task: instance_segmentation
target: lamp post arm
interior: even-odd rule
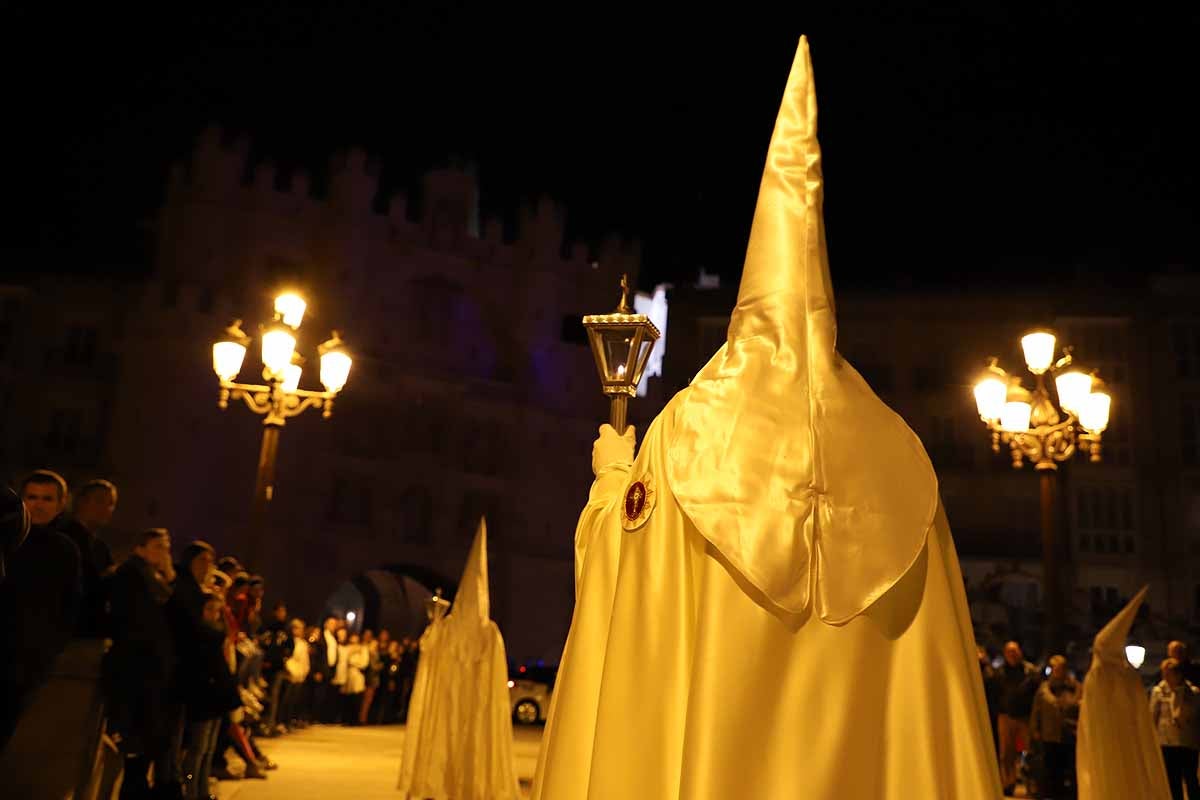
[[[285,392],[278,386],[271,386],[221,381],[218,404],[221,409],[227,408],[229,399],[242,399],[248,408],[254,413],[267,416],[266,424],[283,424],[285,420],[299,415],[309,408],[324,409],[323,418],[331,417],[333,403],[336,393],[325,391],[299,390]]]

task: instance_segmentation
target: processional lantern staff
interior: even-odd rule
[[[635,396],[654,344],[661,333],[646,315],[635,313],[629,302],[629,283],[627,274],[623,274],[621,281],[621,297],[617,309],[613,313],[583,316],[582,323],[586,329],[604,394],[610,397],[610,423],[619,435],[627,429],[627,413],[628,399]]]

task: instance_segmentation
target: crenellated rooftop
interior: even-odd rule
[[[567,209],[546,194],[517,208],[515,237],[506,239],[504,225],[496,216],[481,216],[478,179],[470,167],[452,166],[430,170],[420,178],[420,196],[412,199],[400,190],[381,197],[381,163],[360,147],[338,152],[330,156],[324,194],[316,192],[317,181],[303,168],[283,169],[270,157],[251,164],[251,141],[244,135],[230,137],[215,124],[203,130],[187,162],[175,164],[170,168],[167,207],[212,202],[227,210],[274,209],[296,215],[307,213],[337,221],[395,243],[417,244],[475,259],[483,257],[502,262],[524,262],[547,266],[565,263],[581,269],[638,272],[642,249],[638,241],[610,235],[595,247],[567,239]]]

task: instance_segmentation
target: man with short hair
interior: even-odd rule
[[[99,531],[108,525],[115,511],[118,494],[115,484],[103,479],[95,479],[86,483],[77,490],[73,498],[73,515],[63,515],[59,524],[60,530],[72,540],[80,550],[81,559],[83,596],[76,632],[82,638],[102,638],[106,632],[106,601],[102,579],[115,565],[110,548],[98,535]]]
[[[1168,657],[1174,659],[1179,662],[1181,671],[1185,680],[1200,687],[1200,666],[1190,658],[1189,648],[1185,642],[1178,640],[1174,640],[1168,643],[1167,649]]]
[[[1039,781],[1040,796],[1047,798],[1061,798],[1066,796],[1083,687],[1069,672],[1064,655],[1054,655],[1047,661],[1051,673],[1041,684],[1036,694],[1029,725],[1032,740],[1042,743],[1043,761],[1042,776]]]
[[[168,703],[168,692],[175,665],[175,652],[166,608],[175,574],[171,558],[169,531],[157,527],[142,532],[132,554],[113,574],[110,593],[113,644],[105,664],[106,680],[110,703],[110,730],[119,741],[127,762],[121,798],[147,796],[146,774],[151,765],[156,766],[156,783],[162,779],[173,780],[173,740]],[[165,786],[156,785],[156,791],[162,794]]]
[[[1032,663],[1025,661],[1020,645],[1013,640],[1004,645],[1004,662],[995,673],[998,720],[1000,771],[1005,794],[1011,795],[1017,781],[1017,763],[1020,752],[1019,742],[1029,743],[1029,721],[1035,696],[1040,683],[1040,673]]]
[[[76,624],[81,591],[81,560],[78,547],[55,524],[67,504],[67,483],[61,476],[49,470],[37,470],[22,481],[19,492],[31,522],[28,536],[6,566],[8,575],[0,586],[0,641],[7,656],[0,660],[0,750],[12,733],[23,709],[33,690],[45,680],[56,658],[69,641]]]

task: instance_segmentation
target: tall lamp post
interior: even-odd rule
[[[613,313],[585,316],[581,321],[587,333],[601,382],[602,390],[610,399],[610,423],[620,435],[627,429],[627,410],[629,398],[635,396],[654,344],[661,334],[646,315],[634,313],[629,304],[629,284],[627,275],[622,275],[621,285],[622,293],[618,307]]]
[[[334,399],[346,384],[352,361],[337,331],[317,348],[320,365],[320,380],[326,391],[303,390],[298,388],[304,361],[296,352],[296,337],[307,305],[299,295],[290,292],[279,295],[274,302],[275,317],[263,330],[261,337],[262,375],[266,385],[235,383],[235,379],[240,371],[251,339],[241,329],[241,320],[236,320],[226,329],[222,338],[213,344],[213,368],[219,380],[218,407],[226,410],[230,400],[242,399],[248,409],[265,417],[247,545],[248,550],[243,557],[251,564],[259,555],[258,544],[264,528],[267,508],[273,496],[276,458],[280,433],[287,420],[310,408],[321,409],[323,418],[331,417]]]
[[[1020,469],[1027,460],[1041,476],[1041,533],[1043,557],[1043,592],[1045,612],[1045,648],[1049,651],[1061,648],[1062,598],[1059,576],[1055,479],[1059,463],[1070,460],[1078,450],[1089,454],[1092,463],[1101,461],[1101,436],[1108,424],[1112,397],[1094,371],[1088,372],[1074,362],[1071,348],[1064,348],[1062,357],[1055,361],[1056,336],[1048,330],[1036,330],[1022,337],[1021,344],[1028,370],[1034,375],[1035,388],[1031,392],[1021,386],[1021,377],[1007,375],[994,356],[973,389],[979,414],[991,434],[993,452],[999,453],[1003,444],[1008,446],[1014,469]],[[1054,377],[1052,387],[1046,380],[1047,373]]]

